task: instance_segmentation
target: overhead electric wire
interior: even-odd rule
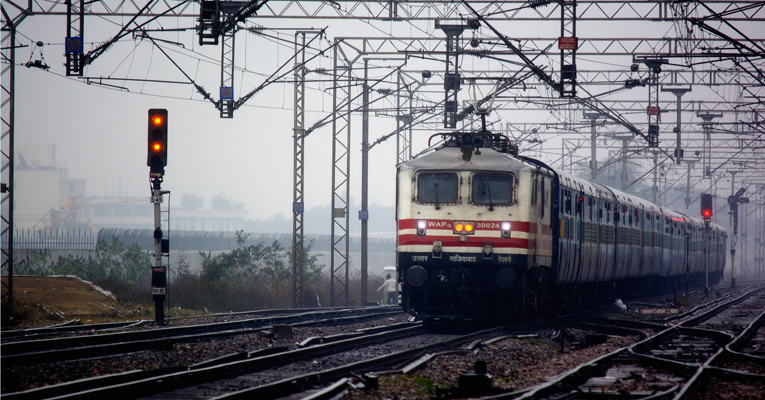
[[[189,81],[203,97],[205,99],[209,101],[215,105],[217,103],[207,91],[203,87],[199,85],[172,59],[149,35],[145,36],[153,43],[155,47],[161,51],[168,59]]]

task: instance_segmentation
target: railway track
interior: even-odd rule
[[[422,333],[421,323],[407,323],[383,328],[377,328],[361,332],[357,337],[344,339],[328,338],[321,340],[312,340],[299,349],[289,350],[285,347],[266,349],[246,354],[228,356],[185,367],[180,367],[163,370],[145,371],[136,371],[82,380],[21,392],[4,395],[3,398],[16,399],[70,398],[87,398],[102,399],[112,396],[123,397],[125,393],[131,393],[130,397],[142,397],[212,382],[238,377],[246,374],[270,369],[292,363],[307,360],[378,343],[388,342]]]
[[[3,396],[10,398],[34,399],[51,397],[70,398],[101,398],[131,393],[130,397],[142,397],[158,399],[207,398],[217,399],[244,398],[332,398],[352,387],[374,388],[380,371],[410,372],[442,353],[476,351],[480,346],[507,338],[508,331],[529,330],[529,326],[490,330],[464,335],[436,335],[423,333],[419,324],[406,324],[323,337],[305,339],[296,350],[280,347],[235,354],[192,365],[151,371],[133,371],[82,380]],[[696,399],[703,393],[730,390],[731,384],[757,391],[765,377],[765,363],[762,357],[765,317],[765,294],[758,288],[735,298],[725,298],[677,317],[647,322],[580,318],[573,322],[560,320],[552,325],[563,333],[571,326],[606,334],[625,335],[642,335],[645,339],[631,346],[620,349],[581,366],[542,386],[511,392],[480,387],[485,398],[553,398]],[[442,398],[471,394],[470,389],[458,388],[438,393]],[[471,379],[479,379],[482,374],[478,369]]]
[[[170,347],[176,343],[194,342],[241,335],[272,329],[276,325],[288,324],[297,327],[355,323],[387,316],[398,315],[402,312],[392,307],[376,307],[372,308],[356,309],[324,310],[290,315],[256,318],[228,322],[178,327],[172,327],[126,332],[13,342],[0,344],[0,361],[4,366],[25,365],[66,361],[128,353],[136,351],[159,349]]]
[[[498,328],[462,335],[425,333],[421,323],[404,323],[395,325],[366,329],[355,333],[323,337],[315,337],[304,340],[297,349],[289,350],[285,347],[266,349],[246,354],[235,354],[189,366],[153,371],[135,371],[82,380],[5,395],[10,399],[73,398],[106,398],[131,393],[130,397],[171,398],[212,398],[228,395],[244,396],[250,398],[273,398],[300,392],[345,376],[386,368],[415,360],[428,353],[449,350],[468,342],[499,335],[503,330]]]
[[[121,322],[115,322],[92,324],[84,324],[79,320],[72,320],[59,324],[45,327],[4,331],[1,340],[6,343],[43,337],[50,337],[81,332],[107,332],[149,326],[154,324],[154,320],[141,320]],[[342,307],[326,308],[282,309],[256,310],[240,312],[217,313],[191,316],[174,317],[166,318],[171,324],[177,321],[184,321],[215,318],[226,319],[250,316],[254,318],[281,315],[288,315],[315,312],[340,311],[348,310],[350,309]]]
[[[486,398],[551,399],[591,399],[595,398],[622,399],[698,399],[703,394],[714,390],[708,385],[717,385],[716,390],[729,390],[732,385],[761,385],[765,378],[765,358],[745,354],[740,351],[750,345],[752,338],[758,335],[765,321],[765,289],[759,288],[719,304],[696,315],[688,316],[677,325],[669,327],[650,337],[629,347],[623,348],[580,366],[546,384],[530,390]],[[760,311],[741,314],[742,308]],[[750,373],[729,368],[750,368]],[[727,313],[729,323],[732,317],[737,322],[725,324]],[[722,330],[711,330],[710,326],[717,326]],[[735,328],[743,325],[743,329]]]

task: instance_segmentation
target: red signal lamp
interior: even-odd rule
[[[155,174],[164,174],[164,168],[167,164],[168,140],[168,113],[166,109],[149,109],[148,114],[147,165],[151,168],[151,172]]]
[[[703,217],[708,218],[710,218],[712,214],[711,210],[704,210],[703,213]]]

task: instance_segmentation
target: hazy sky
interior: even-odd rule
[[[61,41],[65,27],[65,18],[40,16],[26,19],[19,29],[21,43],[44,40],[43,55],[51,71],[17,66],[16,99],[16,147],[55,144],[58,166],[69,168],[71,177],[87,179],[87,194],[101,196],[116,190],[112,185],[120,181],[131,196],[150,196],[146,161],[147,109],[166,108],[169,113],[168,163],[163,189],[172,190],[177,201],[184,192],[204,196],[207,208],[211,196],[223,192],[234,201],[244,203],[252,218],[291,213],[293,178],[293,88],[291,84],[277,83],[263,90],[235,112],[233,119],[220,119],[218,109],[193,91],[191,85],[125,82],[120,80],[103,81],[111,85],[128,87],[129,92],[103,86],[82,84],[82,79],[65,77]],[[88,77],[113,76],[186,82],[184,75],[146,40],[127,40],[116,45],[85,70]],[[237,65],[249,70],[235,74],[235,99],[253,89],[295,52],[289,43],[276,49],[272,42],[246,32],[237,33]],[[308,207],[330,204],[331,192],[331,124],[306,137],[306,202]],[[217,99],[220,82],[219,46],[198,47],[193,31],[178,35],[178,40],[193,48],[194,52],[168,46],[171,56]],[[370,202],[388,205],[394,204],[395,160],[395,139],[371,151],[369,164],[374,165],[370,188]],[[306,119],[307,127],[324,117],[332,110],[331,84],[322,83],[309,86]],[[359,179],[361,118],[354,115],[352,122],[352,197],[360,199]],[[86,41],[106,39],[116,28],[86,18]],[[378,118],[373,121],[373,139],[396,128],[393,118]],[[31,48],[18,49],[17,58],[22,65],[29,59]],[[324,58],[314,63],[315,68],[331,68],[331,59]],[[281,38],[293,40],[292,34],[280,33]],[[39,59],[39,49],[35,49],[33,59]]]
[[[258,93],[234,113],[234,119],[221,119],[213,105],[197,94],[184,75],[148,40],[127,36],[87,67],[85,76],[175,81],[185,84],[108,80],[102,82],[116,87],[83,84],[83,79],[64,76],[63,40],[66,30],[65,16],[29,16],[19,27],[18,42],[29,47],[16,50],[18,64],[40,58],[40,49],[34,46],[35,41],[43,41],[42,54],[51,71],[18,66],[16,82],[16,124],[15,139],[17,147],[51,144],[56,145],[58,167],[70,168],[70,178],[87,179],[87,195],[101,196],[107,194],[107,186],[122,180],[124,195],[149,197],[148,168],[146,164],[147,109],[166,108],[169,112],[169,157],[163,189],[172,190],[174,202],[187,192],[204,197],[207,208],[211,197],[222,191],[234,201],[244,203],[252,218],[263,218],[276,214],[290,215],[293,189],[293,85],[277,82]],[[293,45],[243,31],[236,34],[235,100],[256,87],[294,54]],[[199,46],[193,29],[182,32],[149,33],[154,37],[183,44],[183,48],[162,41],[161,46],[179,66],[217,100],[220,81],[220,46]],[[268,28],[308,28],[328,25],[327,35],[316,47],[327,48],[335,36],[445,36],[429,23],[343,21],[255,20]],[[331,124],[312,133],[306,140],[306,207],[329,205],[331,197]],[[370,202],[388,206],[395,203],[396,137],[371,150]],[[332,111],[332,86],[327,75],[310,73],[308,79],[325,81],[308,83],[306,123],[309,127]],[[534,23],[496,23],[510,37],[558,37],[561,23],[552,20]],[[87,16],[85,31],[86,51],[113,36],[127,19],[108,20]],[[360,199],[360,153],[361,119],[359,112],[352,117],[351,170],[351,198]],[[395,99],[375,103],[369,139],[373,141],[395,129],[395,119],[390,116]],[[556,122],[554,112],[543,110],[502,113],[503,121]],[[462,69],[501,71],[517,67],[464,56],[459,64]],[[405,67],[417,78],[418,70],[443,71],[443,54],[435,60],[410,60]],[[650,32],[626,29],[622,37],[675,35],[671,23],[654,23]],[[165,18],[160,23],[164,29],[193,27],[193,18]],[[579,23],[578,30],[581,37],[602,37],[604,26]],[[308,64],[310,69],[332,69],[331,51]],[[429,132],[416,132],[415,153],[425,148]],[[266,30],[268,35],[291,41],[294,33],[288,30]],[[430,97],[437,101],[443,98],[441,82],[431,82]],[[631,61],[623,59],[601,68],[627,69]],[[372,66],[391,66],[400,63],[393,59],[371,61]],[[512,92],[520,96],[547,93],[539,88]],[[560,57],[555,48],[550,57],[537,60],[543,66]],[[370,76],[379,77],[390,72],[390,68],[373,69]],[[484,27],[474,34],[479,37],[493,34]],[[381,84],[379,88],[395,88],[394,80]],[[558,158],[559,150],[554,154],[539,153],[542,158]],[[694,89],[694,96],[709,97],[703,90]],[[468,90],[461,91],[460,100],[468,99]],[[646,88],[641,89],[640,99],[647,96]],[[547,148],[561,146],[548,141]],[[354,66],[361,68],[364,62],[360,60]],[[675,98],[662,93],[662,99]]]

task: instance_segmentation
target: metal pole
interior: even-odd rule
[[[661,91],[673,93],[677,99],[676,124],[674,130],[677,136],[676,141],[676,148],[675,152],[676,164],[681,164],[683,158],[682,151],[681,128],[681,117],[682,103],[681,99],[684,94],[693,91],[691,86],[674,87],[670,86],[668,87],[662,87]]]
[[[304,236],[304,157],[305,131],[304,127],[305,117],[305,78],[306,74],[305,61],[305,50],[306,32],[295,32],[295,63],[294,76],[295,80],[294,93],[294,109],[293,132],[294,136],[293,145],[293,172],[293,230],[292,253],[292,300],[293,308],[303,308],[304,265],[305,263]]]
[[[597,136],[596,131],[596,127],[597,119],[603,115],[599,113],[590,113],[584,112],[584,118],[590,119],[591,129],[590,141],[591,147],[591,158],[590,162],[591,174],[591,179],[595,180],[597,176],[597,168],[596,147],[597,143],[596,142]]]
[[[595,180],[597,176],[597,169],[596,146],[596,118],[591,118],[591,133],[590,137],[591,143],[591,179]]]
[[[676,133],[677,137],[676,142],[676,153],[675,155],[677,164],[680,165],[682,161],[681,135],[681,103],[682,105],[681,99],[683,94],[679,92],[676,92],[677,102],[677,109],[676,118],[677,122],[676,127]]]
[[[627,143],[632,140],[634,136],[623,136],[615,136],[614,138],[619,140],[622,142],[621,155],[621,174],[620,183],[621,183],[620,190],[625,191],[628,183],[627,182]]]
[[[157,283],[166,283],[157,281],[155,277],[158,274],[164,275],[166,272],[162,264],[162,240],[163,234],[161,228],[161,204],[162,198],[161,187],[162,177],[155,177],[152,181],[153,187],[152,198],[152,202],[154,206],[154,224],[155,228],[154,233],[154,268],[152,268],[152,292],[155,303],[155,323],[163,326],[165,317],[164,314],[164,305],[165,291],[163,290],[166,285],[157,285]]]
[[[735,287],[736,280],[735,275],[735,255],[736,251],[735,248],[737,240],[737,203],[735,206],[731,206],[730,217],[730,225],[732,230],[730,254],[731,258],[731,287]],[[733,197],[735,193],[735,176],[740,171],[728,171],[732,174],[731,187],[731,197]]]
[[[13,310],[14,297],[13,292],[14,265],[13,248],[14,222],[13,212],[14,208],[14,150],[15,104],[15,86],[16,22],[9,20],[5,20],[10,31],[9,35],[10,43],[7,44],[9,53],[9,61],[8,70],[9,76],[8,99],[7,97],[8,104],[7,131],[3,133],[3,137],[7,136],[9,145],[6,156],[8,163],[2,167],[7,167],[8,172],[7,177],[8,181],[3,183],[7,185],[4,191],[7,195],[3,199],[3,203],[7,203],[7,213],[0,217],[4,223],[2,235],[6,237],[7,248],[3,250],[5,258],[2,262],[3,264],[7,263],[8,272],[7,291],[9,309]]]
[[[362,172],[361,203],[362,212],[366,213],[365,217],[361,219],[361,293],[360,306],[366,306],[368,299],[368,234],[368,154],[369,116],[369,95],[368,72],[368,64],[369,60],[365,58],[364,63],[363,97],[362,124]]]
[[[689,210],[690,204],[690,186],[691,170],[694,163],[694,162],[687,161],[688,167],[687,175],[686,190],[686,201],[685,199],[686,206],[686,210]]]
[[[708,222],[705,222],[705,226],[704,230],[703,241],[704,269],[705,273],[705,296],[708,296],[709,292],[708,259],[708,243],[707,243],[709,235],[710,228]]]
[[[657,158],[657,154],[654,150],[653,153],[653,177],[652,196],[652,200],[654,204],[657,204],[657,199],[658,179],[658,175],[657,177],[658,170],[657,166],[658,162]]]

